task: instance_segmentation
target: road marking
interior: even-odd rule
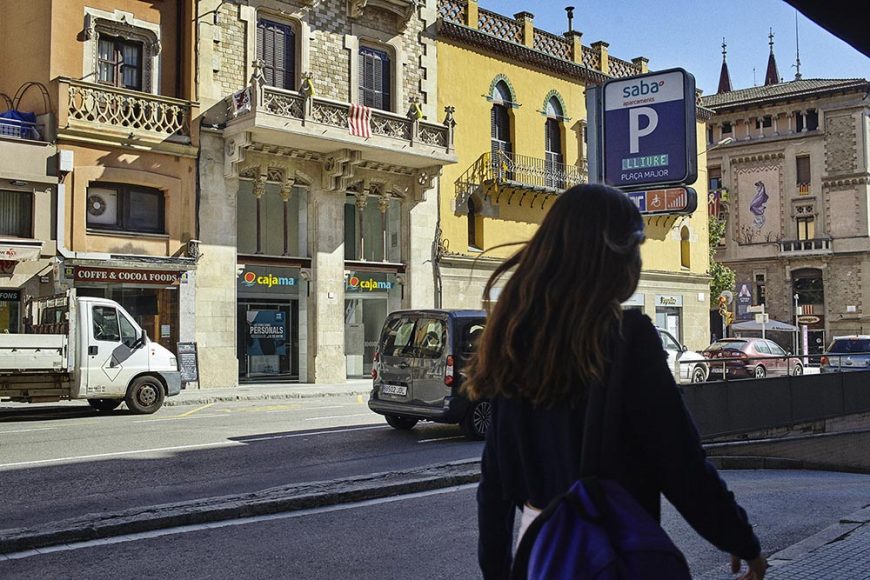
[[[299,510],[281,513],[232,519],[204,524],[196,524],[124,535],[100,539],[47,547],[1,555],[0,559],[17,560],[38,556],[132,542],[202,531],[296,518],[367,507],[383,504],[475,489],[479,486],[476,482],[457,486],[351,503]]]
[[[160,448],[114,452],[99,454],[67,457],[39,460],[2,464],[0,464],[0,468],[25,466],[46,464],[89,459],[98,459],[108,457],[112,457],[150,453],[212,447],[225,447],[243,445],[244,443],[230,440],[214,443],[195,444]]]
[[[370,411],[366,413],[364,413],[341,415],[325,416],[317,417],[313,417],[305,418],[306,421],[322,420],[331,419],[339,419],[351,417],[357,417],[366,416],[370,417],[373,415]]]
[[[461,439],[466,437],[463,435],[459,435],[455,436],[450,436],[435,438],[420,440],[417,441],[417,443],[427,443],[441,441],[456,439]]]
[[[0,434],[9,434],[29,432],[38,431],[53,430],[58,428],[56,427],[46,427],[42,428],[25,429],[6,431],[0,431]]]
[[[132,422],[139,423],[159,422],[172,421],[177,421],[180,417],[175,416],[164,418],[152,419],[136,420]],[[228,417],[224,414],[205,414],[194,416],[186,417],[186,419],[216,418],[224,418]]]
[[[187,417],[199,412],[216,404],[216,402],[212,402],[191,410],[181,414],[176,417],[180,418]]]
[[[375,425],[377,426],[360,427],[344,429],[312,432],[303,432],[290,434],[244,439],[245,443],[270,440],[311,436],[325,434],[341,433],[357,431],[380,429],[387,429],[387,425]]]

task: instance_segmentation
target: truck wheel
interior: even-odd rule
[[[109,412],[115,410],[123,401],[123,399],[88,399],[87,401],[91,407],[101,412]]]
[[[162,406],[165,396],[163,386],[159,379],[149,376],[144,376],[136,379],[132,382],[128,388],[125,400],[128,408],[135,414],[151,414],[155,412]]]
[[[465,436],[472,439],[483,439],[492,421],[492,415],[493,411],[492,404],[488,401],[479,401],[470,408],[463,419],[460,425],[462,431]]]
[[[402,417],[398,416],[390,415],[386,415],[385,417],[388,424],[395,429],[400,430],[409,430],[413,428],[417,423],[418,419]]]

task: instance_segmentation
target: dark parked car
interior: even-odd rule
[[[373,386],[368,405],[372,411],[384,415],[388,424],[397,429],[406,430],[413,428],[419,420],[460,424],[464,434],[472,438],[483,438],[491,421],[492,407],[488,401],[470,402],[461,392],[463,368],[474,350],[485,325],[485,312],[476,310],[407,310],[392,312],[385,321],[374,359],[372,374]]]
[[[770,340],[758,338],[727,338],[716,341],[703,351],[703,355],[710,360],[710,379],[723,379],[723,365],[728,378],[744,378],[749,377],[760,378],[776,375],[787,375],[798,376],[803,374],[803,366],[799,358],[793,357],[777,344]],[[717,363],[715,359],[734,359]]]
[[[835,337],[820,359],[820,372],[825,373],[847,371],[870,370],[870,336],[862,335],[858,336]]]

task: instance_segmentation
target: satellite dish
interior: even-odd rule
[[[725,297],[727,304],[732,304],[733,300],[733,293],[730,291],[725,290],[720,293],[720,297]]]

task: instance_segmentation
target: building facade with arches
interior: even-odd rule
[[[609,79],[647,73],[647,59],[640,57],[627,61],[610,56],[607,42],[584,43],[584,34],[572,30],[558,36],[534,27],[534,15],[524,11],[509,17],[479,8],[476,0],[440,0],[437,40],[439,55],[439,104],[456,103],[455,145],[459,163],[444,168],[440,180],[439,233],[436,258],[436,306],[480,308],[484,284],[496,266],[516,248],[499,246],[529,239],[561,191],[587,180],[586,119],[585,87],[602,83]],[[692,348],[704,348],[709,338],[708,306],[709,290],[706,211],[697,211],[691,216],[662,216],[646,219],[648,240],[643,247],[644,270],[639,290],[624,307],[640,309]],[[708,113],[699,109],[699,164],[703,175],[703,116]]]

